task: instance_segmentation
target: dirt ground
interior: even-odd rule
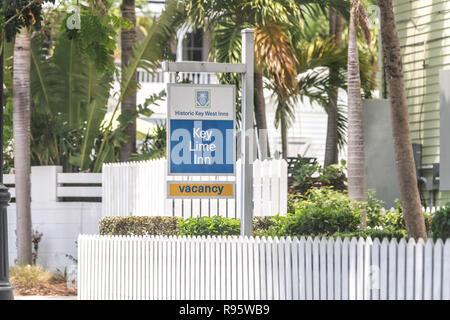
[[[72,288],[68,288],[66,282],[50,282],[32,288],[23,286],[18,283],[14,283],[14,281],[10,281],[14,289],[14,295],[17,296],[73,296],[77,295],[76,284],[73,284]]]

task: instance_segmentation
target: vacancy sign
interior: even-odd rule
[[[167,148],[168,156],[168,172],[169,176],[235,175],[235,87],[230,85],[203,85],[181,84],[168,84],[167,88],[168,98],[168,122],[167,126],[168,138]],[[177,198],[192,197],[198,198],[205,197],[234,197],[234,183],[230,182],[209,184],[205,183],[176,183],[172,181],[168,185],[168,196]]]

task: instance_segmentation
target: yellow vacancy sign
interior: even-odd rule
[[[215,183],[203,182],[168,182],[168,198],[204,198],[202,197],[210,198],[230,198],[234,196],[234,183],[226,182],[228,183],[213,182]]]

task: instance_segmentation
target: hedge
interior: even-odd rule
[[[99,225],[99,229],[100,235],[164,235],[168,236],[175,235],[194,235],[198,236],[219,235],[239,235],[240,231],[240,220],[236,219],[217,216],[211,217],[197,217],[184,220],[176,217],[144,216],[116,216],[112,217],[106,217],[100,220]],[[278,217],[253,217],[253,223],[254,235],[260,235],[277,226]]]
[[[178,217],[142,216],[112,216],[110,217],[106,217],[100,220],[99,225],[99,231],[100,235],[163,235],[168,236],[177,235]]]

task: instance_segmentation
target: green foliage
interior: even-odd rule
[[[138,150],[138,154],[133,155],[131,158],[138,161],[158,159],[166,157],[166,143],[167,139],[166,134],[166,127],[165,123],[159,123],[152,129],[154,131],[148,132]]]
[[[290,183],[290,193],[299,193],[303,194],[314,187],[323,187],[328,186],[332,187],[336,190],[345,190],[346,188],[345,182],[347,181],[344,173],[345,167],[345,161],[342,161],[341,166],[333,165],[323,168],[319,164],[314,158],[306,158],[299,155],[294,163],[294,165],[290,172],[292,176]]]
[[[99,225],[99,231],[100,235],[162,235],[169,236],[176,235],[177,230],[178,218],[174,217],[160,217],[138,216],[129,216],[121,217],[118,216],[114,217],[106,217],[100,220]]]
[[[367,227],[374,228],[383,225],[383,216],[382,214],[384,202],[376,198],[376,190],[372,189],[368,189],[366,193],[366,207]]]
[[[351,200],[347,195],[328,188],[322,188],[318,189],[311,189],[305,195],[294,198],[294,203],[290,205],[295,211],[290,213],[284,222],[281,231],[282,234],[294,236],[309,235],[330,235],[337,232],[349,232],[356,231],[361,223],[361,213],[363,208],[363,204]]]
[[[160,61],[167,57],[170,47],[171,40],[175,38],[177,28],[184,22],[184,12],[180,3],[175,0],[167,0],[165,9],[158,18],[156,18],[148,28],[146,37],[141,42],[137,44],[133,51],[133,55],[128,64],[121,71],[121,89],[110,120],[104,126],[103,135],[97,152],[102,155],[100,159],[94,166],[94,171],[100,171],[102,163],[106,161],[107,157],[114,155],[118,146],[123,139],[128,139],[124,133],[113,132],[113,122],[120,105],[124,98],[136,91],[139,87],[139,83],[133,80],[133,76],[139,67],[151,73],[159,67]],[[121,120],[121,128],[127,120],[126,118]],[[129,115],[124,116],[129,118]]]
[[[385,210],[383,207],[384,202],[376,198],[376,194],[375,190],[368,190],[366,198],[367,200],[366,212],[367,216],[367,223],[368,227],[372,228],[383,229],[391,230],[401,232],[406,232],[406,227],[404,219],[403,211],[401,203],[399,199],[395,199],[396,206],[389,210]],[[429,213],[423,211],[425,226],[428,233],[429,233],[431,229],[432,218]]]
[[[179,235],[194,236],[233,235],[240,235],[240,223],[239,219],[226,218],[219,216],[214,216],[212,217],[201,217],[191,218],[184,220],[180,219],[177,230]]]
[[[72,167],[69,162],[70,155],[78,152],[80,146],[83,140],[83,130],[80,128],[73,128],[67,125],[62,118],[61,114],[54,115],[36,112],[32,112],[30,149],[31,165],[37,166],[42,165],[62,165],[64,172],[72,172]]]
[[[363,208],[363,204],[351,200],[347,195],[328,188],[322,188],[318,189],[311,189],[305,195],[295,198],[291,206],[295,211],[290,213],[283,223],[282,228],[280,232],[285,235],[297,236],[306,235],[331,235],[337,232],[350,232],[357,231],[361,223],[361,213]]]
[[[286,218],[278,215],[276,216],[254,217],[253,220],[253,236],[268,237],[276,237],[280,235],[280,231]]]
[[[80,29],[68,29],[66,25],[67,20],[73,13],[68,13],[62,24],[66,37],[70,40],[74,40],[79,47],[80,53],[85,54],[94,64],[97,70],[101,73],[115,69],[114,62],[111,56],[117,46],[116,41],[119,29],[130,29],[133,25],[129,20],[112,15],[98,16],[92,10],[82,9],[80,12]]]
[[[394,238],[398,240],[403,239],[401,238],[407,239],[407,235],[406,230],[402,230],[382,229],[384,230],[376,229],[368,229],[364,230],[360,230],[352,232],[345,233],[336,233],[332,235],[335,238],[339,237],[343,238],[347,237],[351,239],[353,237],[360,238],[360,237],[364,238],[371,237],[372,239],[377,238],[381,240],[386,237],[389,241]]]
[[[450,238],[450,203],[447,203],[444,207],[434,213],[431,225],[432,236],[435,240],[439,238],[443,239],[444,241],[448,238]]]
[[[190,218],[185,220],[174,217],[124,216],[120,217],[106,217],[99,221],[99,230],[101,235],[168,235],[190,236],[227,235],[240,235],[240,219],[227,218],[218,216]],[[272,217],[253,217],[253,224],[254,236],[259,236],[273,234],[277,234],[282,222],[284,218],[277,216]]]
[[[292,184],[292,188],[295,192],[304,193],[311,189],[314,183],[313,177],[318,171],[320,167],[318,163],[315,159],[302,157],[301,158],[300,154],[295,162],[291,173],[293,178]]]
[[[54,0],[3,0],[0,9],[0,42],[2,42],[5,36],[7,41],[12,41],[17,33],[19,32],[22,27],[29,27],[33,26],[38,29],[41,27],[42,17],[42,2],[49,2],[54,3]]]
[[[392,210],[387,210],[384,214],[381,227],[390,228],[394,230],[406,230],[405,222],[404,221],[403,210],[400,202],[397,198],[396,201],[396,205],[394,209]]]

